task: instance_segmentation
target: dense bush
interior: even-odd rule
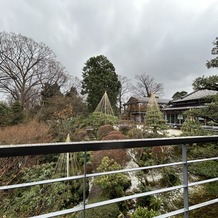
[[[110,133],[101,139],[103,140],[119,140],[127,138],[119,131],[115,130],[114,130],[110,132],[108,132]]]
[[[112,203],[112,204],[107,205],[90,209],[86,211],[86,218],[103,218],[101,217],[109,218],[113,218],[118,217],[119,213],[119,208],[117,204],[116,203]],[[100,196],[88,202],[89,204],[97,202],[102,202],[100,201],[109,200],[106,197]],[[83,215],[81,211],[76,217],[77,218],[83,218]]]
[[[181,129],[182,131],[182,135],[185,136],[197,136],[204,135],[206,134],[206,130],[201,127],[200,123],[199,123],[192,117],[188,116],[183,124]]]
[[[207,194],[210,195],[216,195],[214,196],[218,197],[218,182],[212,182],[214,183],[209,183],[207,184],[205,189]]]
[[[206,162],[197,163],[193,163],[189,168],[190,172],[191,172],[196,175],[203,176],[207,178],[213,178],[218,177],[218,166],[217,161],[204,161]]]
[[[128,138],[133,139],[137,139],[144,138],[143,131],[141,129],[135,128],[131,128],[133,129],[129,130],[127,134]]]
[[[188,146],[188,153],[189,157],[194,158],[206,158],[218,156],[218,144],[216,143],[207,143],[201,144],[203,143],[199,143],[197,144],[196,144]]]
[[[112,131],[114,130],[113,126],[109,124],[105,124],[107,125],[100,126],[97,132],[98,139],[101,139],[107,135]]]
[[[112,115],[101,113],[103,112],[94,112],[90,114],[86,121],[86,124],[95,127],[93,128],[98,128],[103,125],[107,124],[114,125],[118,123],[118,117]]]
[[[147,195],[149,196],[145,196],[143,197],[137,198],[136,202],[136,206],[139,207],[145,207],[149,209],[150,210],[152,209],[156,211],[160,210],[162,203],[161,199],[156,197],[152,195]],[[140,185],[138,186],[140,193],[145,192],[151,191],[151,190],[148,186]]]
[[[124,166],[128,160],[128,156],[127,155],[126,150],[122,149],[117,149],[113,150],[109,150],[95,151],[93,152],[92,161],[92,165],[94,172],[96,169],[100,164],[103,158],[107,156],[108,157],[111,159],[115,160],[116,162],[122,166]]]
[[[4,198],[4,202],[1,202],[3,206],[0,212],[1,217],[28,217],[36,215],[66,208],[71,207],[77,204],[82,200],[83,196],[83,189],[81,181],[77,181],[65,182],[49,184],[33,186],[32,187],[23,189],[23,188],[18,189],[8,192],[8,197]],[[34,166],[24,169],[21,176],[20,175],[21,180],[20,181],[21,183],[38,181],[39,180],[52,179],[55,174],[55,167],[53,162],[49,164],[45,164]],[[88,183],[87,185],[87,192],[88,190]]]
[[[118,174],[113,174],[101,176],[97,177],[95,181],[98,186],[100,186],[104,195],[110,198],[120,197],[124,195],[125,190],[126,190],[131,186],[131,182],[130,178],[126,175],[121,173],[116,173]],[[120,170],[121,168],[121,166],[112,159],[107,158],[109,157],[104,157],[101,163],[97,169],[98,172],[103,172],[116,170]]]
[[[160,215],[160,212],[154,211],[153,209],[149,210],[148,208],[144,207],[138,207],[131,216],[131,218],[152,218],[156,216]]]

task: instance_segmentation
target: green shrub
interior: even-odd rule
[[[127,136],[128,134],[128,138],[133,139],[144,138],[143,131],[140,129],[136,128],[132,128],[132,129],[128,131]]]
[[[207,143],[201,144],[203,143],[199,143],[197,144],[196,144],[188,146],[188,155],[192,158],[198,159],[203,158],[207,158],[211,157],[218,156],[218,145],[214,143]]]
[[[10,116],[9,114],[10,120],[10,124],[12,125],[16,125],[23,122],[25,118],[25,116],[24,111],[19,101],[16,101],[11,105],[10,110]]]
[[[207,194],[212,195],[216,195],[214,196],[218,197],[218,182],[212,182],[214,183],[209,183],[207,184],[205,189],[207,193]]]
[[[156,197],[152,195],[148,195],[148,196],[141,197],[137,199],[136,204],[137,206],[141,207],[145,207],[150,210],[154,210],[156,211],[160,210],[162,203],[161,199]],[[147,192],[151,190],[151,189],[146,186],[141,185],[140,187],[139,185],[140,193],[144,192]]]
[[[125,191],[125,190],[129,188],[131,184],[131,182],[130,178],[126,175],[121,173],[117,173],[117,174],[106,175],[97,177],[95,181],[97,185],[99,185],[102,190],[104,195],[110,198],[119,197],[123,196]],[[101,163],[97,169],[98,172],[103,172],[107,171],[120,170],[121,168],[122,167],[113,160],[114,159],[109,159],[108,157],[104,157]]]
[[[103,125],[108,124],[114,125],[118,123],[118,117],[112,115],[106,114],[99,112],[94,112],[90,114],[86,121],[86,124],[89,125],[93,126],[94,128],[98,128]]]
[[[116,218],[119,214],[119,208],[117,204],[115,203],[113,203],[111,204],[86,210],[86,218],[103,218],[101,217],[110,218]],[[108,198],[101,196],[98,197],[93,199],[88,202],[89,204],[103,201],[108,200]],[[83,212],[80,212],[80,213],[76,215],[76,218],[83,218]]]
[[[10,192],[8,192],[8,196],[4,198],[4,203],[0,202],[2,206],[0,213],[1,218],[2,217],[20,217],[28,217],[38,215],[42,213],[46,213],[57,210],[65,209],[71,207],[78,204],[82,200],[83,196],[83,186],[81,180],[77,180],[77,181],[48,184],[33,186],[25,189],[21,188],[13,190]],[[55,174],[55,170],[54,163],[45,164],[34,166],[24,169],[22,173],[20,183],[31,182],[41,180],[52,179]],[[88,182],[87,187],[86,193],[88,190]]]
[[[203,176],[209,178],[213,178],[218,177],[218,165],[217,161],[206,161],[204,162],[198,163],[194,163],[189,167],[189,171],[196,175],[201,176]]]
[[[131,216],[131,218],[152,218],[161,214],[159,213],[161,212],[155,211],[153,209],[149,210],[148,208],[144,207],[138,207]]]
[[[0,102],[0,125],[1,127],[6,126],[11,124],[10,121],[10,108],[6,103]]]
[[[206,134],[206,130],[201,127],[200,123],[199,123],[192,117],[188,116],[183,124],[181,128],[182,132],[182,136],[197,136],[204,135]]]

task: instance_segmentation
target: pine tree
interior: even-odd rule
[[[157,135],[158,131],[162,131],[162,130],[166,129],[165,121],[164,118],[163,114],[160,110],[159,105],[158,105],[154,94],[152,94],[149,100],[147,107],[145,118],[145,123],[148,128],[152,130],[155,135],[156,133]]]
[[[183,124],[181,129],[183,133],[183,135],[187,136],[191,136],[204,135],[206,134],[206,132],[200,125],[192,116],[188,116],[185,120],[185,122]]]

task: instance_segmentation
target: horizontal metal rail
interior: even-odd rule
[[[216,199],[215,199],[201,203],[194,205],[190,206],[189,209],[190,210],[194,210],[202,207],[212,205],[210,204],[218,203],[218,198]]]
[[[183,209],[176,210],[168,213],[159,215],[160,216],[155,216],[155,218],[166,218],[177,215],[181,214],[187,211],[183,208]]]
[[[47,144],[35,144],[13,145],[0,145],[0,157],[9,157],[18,156],[35,155],[46,154],[65,153],[69,152],[92,151],[102,150],[117,149],[126,149],[130,148],[151,147],[156,146],[173,145],[190,144],[195,143],[218,142],[218,135],[211,136],[204,136],[186,137],[164,138],[141,139],[123,140],[98,141],[78,142],[51,143]]]
[[[214,182],[218,181],[218,178],[211,178],[213,179],[204,180],[196,182],[189,183],[189,187],[194,186],[201,185],[207,183]]]
[[[218,199],[212,199],[214,200],[206,201],[206,202],[194,205],[193,205],[189,207],[189,211],[201,208],[201,207],[208,206],[213,204],[218,203]],[[166,218],[177,215],[181,214],[185,212],[185,211],[184,207],[183,209],[176,210],[168,213],[157,216],[154,217],[156,218]]]
[[[203,159],[191,160],[187,161],[187,163],[195,163],[209,161],[218,160],[218,157],[215,157],[211,158],[207,158]]]
[[[37,185],[47,184],[51,183],[68,181],[78,179],[83,179],[84,177],[84,175],[79,175],[77,176],[65,177],[61,178],[46,180],[39,181],[26,183],[12,185],[2,186],[1,185],[0,190],[5,190],[9,189],[20,188]],[[100,176],[113,174],[122,173],[126,173],[134,171],[145,170],[146,170],[171,166],[181,165],[184,162],[176,162],[174,163],[157,165],[142,167],[127,169],[118,170],[105,172],[94,173],[90,174],[86,174],[86,178],[88,178]]]
[[[84,175],[79,175],[75,176],[65,177],[61,178],[53,179],[38,181],[26,183],[18,184],[4,186],[0,186],[0,190],[4,190],[11,189],[27,187],[37,185],[48,184],[57,182],[61,182],[73,180],[78,179],[83,179],[84,177]],[[184,163],[182,162],[175,162],[173,163],[163,164],[150,166],[134,168],[129,169],[125,169],[113,171],[103,172],[88,174],[86,174],[86,178],[94,177],[99,176],[114,174],[119,173],[127,173],[135,171],[144,170],[154,169],[172,166],[182,165]],[[218,156],[214,158],[201,159],[195,160],[187,161],[187,163],[192,163],[208,161],[214,160],[218,160]],[[188,186],[191,186],[192,182],[191,184]]]
[[[104,141],[80,142],[61,143],[41,144],[15,145],[0,145],[0,157],[9,157],[31,155],[49,154],[73,152],[80,152],[115,149],[123,149],[145,147],[149,147],[169,145],[171,146],[176,145],[184,145],[196,143],[218,142],[218,135],[214,136],[207,136],[185,137],[169,138],[147,139]],[[107,172],[94,173],[81,175],[61,178],[18,184],[4,186],[0,186],[0,190],[5,190],[10,189],[27,187],[35,185],[49,184],[51,183],[68,181],[78,179],[83,179],[83,183],[88,178],[99,176],[108,175],[116,173],[127,173],[142,170],[147,170],[165,167],[171,167],[180,165],[187,168],[187,164],[218,160],[218,157],[200,159],[196,160],[186,160],[187,155],[185,151],[183,160],[180,162],[171,163],[149,166],[118,170]],[[187,191],[187,188],[190,187],[218,181],[218,177],[206,180],[194,182],[166,188],[131,195],[118,198],[86,205],[84,200],[83,205],[68,209],[37,216],[34,217],[41,218],[58,216],[81,211],[110,204],[151,195],[182,189]],[[195,205],[188,206],[187,202],[183,209],[181,209],[158,216],[158,218],[172,216],[184,213],[188,218],[188,211],[212,204],[217,203],[218,199],[215,199]],[[187,182],[187,179],[183,180]]]
[[[104,201],[86,205],[86,209],[89,209],[97,207],[104,206],[109,204],[116,203],[129,200],[146,196],[151,195],[158,194],[175,190],[183,188],[183,185],[178,185],[180,186],[175,186],[167,188],[161,189],[156,190],[142,193],[132,195],[118,198]],[[46,214],[44,215],[34,216],[34,218],[41,218],[52,217],[56,216],[65,215],[70,213],[82,211],[83,209],[84,208],[80,206],[69,209]]]

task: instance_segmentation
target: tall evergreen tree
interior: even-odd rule
[[[101,55],[95,57],[91,57],[85,64],[82,74],[83,78],[82,85],[82,89],[81,93],[83,94],[87,94],[87,100],[89,111],[92,112],[94,111],[101,99],[106,90],[113,108],[117,107],[116,106],[118,96],[121,85],[118,79],[118,75],[116,74],[115,69],[112,63],[105,56]]]

